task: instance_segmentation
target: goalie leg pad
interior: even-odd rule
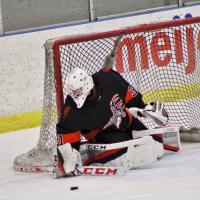
[[[181,148],[180,138],[179,129],[178,127],[163,127],[165,128],[160,128],[152,129],[137,131],[132,131],[132,137],[134,138],[138,138],[151,135],[155,139],[163,143],[164,149],[167,150],[175,152],[179,151]]]
[[[151,136],[145,136],[145,137],[124,142],[115,143],[111,144],[88,144],[87,143],[85,147],[82,147],[82,151],[81,153],[83,162],[85,166],[91,165],[96,166],[102,166],[121,167],[129,169],[145,166],[156,162],[158,157],[161,157],[163,154],[163,145],[153,140]],[[113,153],[112,159],[110,159],[110,153]],[[119,155],[120,152],[124,152],[119,156],[116,156],[117,154]]]
[[[132,169],[140,167],[145,167],[152,164],[156,162],[158,157],[159,158],[161,157],[165,154],[164,153],[163,145],[156,141],[150,136],[145,136],[145,137],[138,139],[133,140],[135,144],[133,151],[130,155],[129,157],[132,158],[130,164],[130,169]]]

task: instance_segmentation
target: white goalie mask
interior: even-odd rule
[[[92,77],[87,74],[84,70],[79,68],[76,68],[72,70],[67,77],[66,84],[67,89],[67,93],[71,96],[77,105],[78,108],[81,108],[83,105],[87,97],[90,93],[93,87],[94,87],[94,83]]]

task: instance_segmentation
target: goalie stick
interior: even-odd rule
[[[51,166],[47,167],[43,167],[37,166],[35,167],[20,167],[15,169],[16,171],[25,172],[42,173],[40,172],[52,172],[53,171],[53,167]]]
[[[88,175],[103,176],[112,176],[125,175],[127,169],[123,167],[116,167],[98,166],[84,166],[81,168],[80,175]],[[48,173],[54,173],[51,175],[55,178],[56,178],[54,172],[55,174],[55,166],[49,167],[42,167],[36,166],[38,167],[21,167],[17,169],[17,171],[24,172],[41,173],[47,172]]]

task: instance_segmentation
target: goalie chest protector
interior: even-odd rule
[[[98,94],[96,99],[92,99],[88,96],[83,106],[78,109],[70,96],[67,96],[65,103],[65,107],[71,107],[70,111],[65,119],[65,124],[68,128],[71,127],[74,129],[85,130],[93,130],[98,128],[105,129],[109,128],[122,130],[127,128],[130,124],[130,117],[127,113],[125,103],[126,94],[129,86],[130,86],[118,73],[112,70],[106,71],[102,70],[92,75]],[[134,101],[139,104],[141,98],[138,92],[135,91]]]

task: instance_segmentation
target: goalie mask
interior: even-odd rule
[[[87,74],[84,70],[79,68],[74,68],[67,77],[67,81],[66,79],[67,85],[67,92],[73,99],[77,105],[78,108],[81,108],[83,105],[87,97],[90,93],[93,87],[94,87],[94,83],[92,77]]]

